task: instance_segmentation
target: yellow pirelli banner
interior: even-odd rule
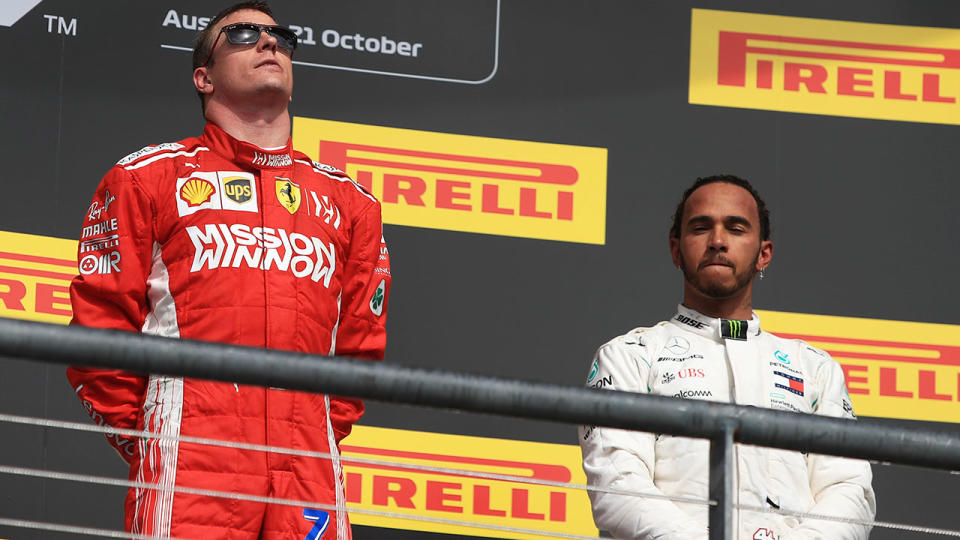
[[[787,338],[798,338],[826,351],[842,366],[848,390],[857,415],[941,422],[960,422],[960,327],[952,325],[789,313],[770,311],[760,311],[761,322],[766,330]]]
[[[384,223],[427,228],[541,239],[597,244],[605,243],[607,149],[430,132],[294,117],[293,145],[313,159],[341,169],[381,200]]]
[[[342,444],[347,502],[350,508],[410,516],[414,519],[357,513],[351,513],[351,521],[356,524],[454,534],[504,538],[541,539],[550,535],[516,532],[521,529],[545,533],[553,532],[595,537],[598,533],[592,519],[588,497],[584,490],[558,487],[554,484],[586,484],[578,446],[430,433],[360,426]],[[451,520],[516,530],[511,532],[492,528],[450,524]],[[355,457],[390,462],[390,465],[358,462]],[[417,520],[419,516],[437,521]],[[501,477],[515,477],[519,480],[506,480]]]
[[[960,124],[960,29],[887,25],[699,9],[692,9],[689,103],[696,104],[879,119],[952,124]]]
[[[56,238],[0,231],[0,316],[10,318],[65,324],[69,322],[72,312],[69,296],[69,283],[78,272],[77,263],[77,241]]]

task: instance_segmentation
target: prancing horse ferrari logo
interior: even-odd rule
[[[276,177],[276,193],[278,201],[283,207],[287,209],[290,214],[294,214],[299,208],[301,200],[301,193],[299,185],[294,183],[286,178],[280,177]]]

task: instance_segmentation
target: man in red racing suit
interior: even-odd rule
[[[291,147],[288,121],[286,145],[270,149],[238,139],[212,121],[211,96],[206,96],[208,122],[202,136],[144,148],[120,160],[104,177],[85,216],[79,247],[79,276],[72,282],[73,324],[276,349],[382,359],[385,345],[385,321],[391,274],[378,201],[339,170],[316,162]],[[173,439],[141,439],[115,435],[107,438],[130,465],[130,480],[172,488],[212,490],[344,507],[344,493],[337,445],[364,411],[361,400],[219,382],[76,367],[68,369],[68,377],[89,414],[100,424],[173,436],[198,437],[331,453],[332,460],[189,443]],[[136,487],[129,490],[125,504],[125,524],[130,533],[188,538],[350,538],[345,511],[248,501]],[[225,44],[238,52],[286,57],[276,63],[288,68],[289,56],[276,45],[277,38],[265,29],[255,45]],[[244,8],[210,24],[238,21],[274,24],[269,12]]]

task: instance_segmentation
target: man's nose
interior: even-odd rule
[[[258,48],[261,50],[266,50],[270,49],[275,50],[277,49],[277,38],[270,33],[271,32],[263,31],[262,30],[260,39],[258,43]]]
[[[713,250],[722,251],[726,251],[728,248],[728,237],[725,229],[721,227],[712,229],[708,242],[708,247]]]

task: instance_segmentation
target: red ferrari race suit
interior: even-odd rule
[[[389,257],[383,238],[379,202],[340,170],[315,162],[290,146],[268,151],[236,139],[209,123],[200,137],[144,148],[120,160],[103,179],[84,218],[78,254],[80,275],[72,282],[73,324],[284,350],[383,359],[386,336],[384,326],[390,286]],[[167,440],[107,437],[130,466],[130,480],[168,487],[185,487],[344,506],[344,493],[337,445],[364,411],[361,400],[160,375],[141,376],[115,370],[68,368],[67,376],[86,409],[99,424],[177,436],[192,436],[331,453],[329,460]],[[186,538],[317,538],[342,540],[351,537],[345,513],[131,487],[125,502],[126,526],[133,533]]]

